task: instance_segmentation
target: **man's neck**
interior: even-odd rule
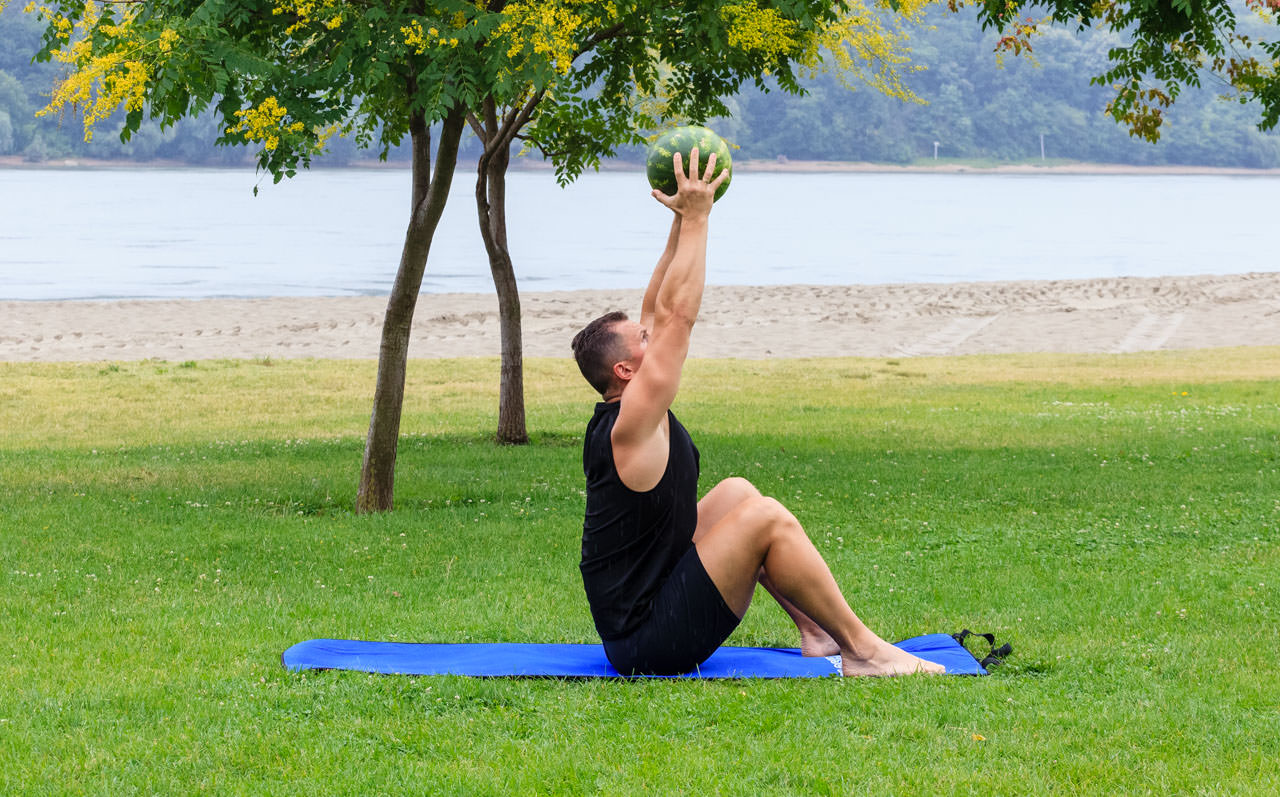
[[[619,402],[628,383],[623,383],[617,383],[607,391],[602,394],[601,401],[605,403]]]

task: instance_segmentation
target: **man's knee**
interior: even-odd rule
[[[757,497],[750,499],[749,508],[753,521],[752,525],[763,535],[770,537],[802,530],[796,518],[787,508],[774,498],[763,496],[757,493]]]
[[[792,514],[777,500],[757,494],[739,504],[732,515],[713,532],[714,539],[713,546],[726,545],[734,551],[736,556],[755,556],[758,563],[762,563],[775,543],[790,538],[796,533],[805,534]]]
[[[750,481],[742,477],[729,477],[718,483],[716,489],[724,491],[730,495],[734,503],[739,503],[760,497],[761,493]]]

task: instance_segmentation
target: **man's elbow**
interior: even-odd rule
[[[655,328],[662,327],[692,329],[697,318],[697,308],[679,302],[671,303],[659,302],[655,310]]]

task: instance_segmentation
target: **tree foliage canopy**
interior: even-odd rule
[[[385,151],[405,137],[412,117],[435,123],[456,107],[477,112],[486,100],[517,113],[533,95],[540,97],[538,115],[523,132],[529,144],[553,157],[562,179],[569,179],[621,144],[633,144],[663,119],[698,120],[726,113],[724,100],[748,80],[799,92],[801,76],[828,67],[905,96],[898,72],[905,59],[902,35],[861,0],[835,4],[806,0],[748,0],[666,3],[649,0],[439,0],[160,0],[136,3],[35,0],[25,8],[45,23],[39,58],[62,62],[69,67],[46,112],[72,105],[83,115],[86,134],[121,105],[127,113],[122,135],[127,140],[148,115],[166,125],[212,110],[222,119],[220,142],[258,144],[260,167],[279,179],[307,166],[336,134]],[[899,4],[903,15],[917,14],[921,0]]]
[[[1001,68],[990,55],[1003,36],[978,24],[976,7],[952,17],[944,6],[930,6],[921,26],[909,25],[913,64],[928,65],[922,72],[908,65],[891,74],[928,104],[905,104],[878,91],[846,91],[844,83],[875,81],[877,74],[866,65],[850,74],[812,76],[797,68],[806,97],[762,93],[748,85],[725,101],[731,116],[710,120],[746,157],[901,162],[932,156],[932,141],[941,141],[943,157],[1018,159],[1039,156],[1038,134],[1046,133],[1048,156],[1111,163],[1273,167],[1280,165],[1276,133],[1259,133],[1260,102],[1214,101],[1222,82],[1207,78],[1200,87],[1184,86],[1175,105],[1163,111],[1158,146],[1127,136],[1124,128],[1101,113],[1116,91],[1109,85],[1088,85],[1087,77],[1109,70],[1108,52],[1127,43],[1125,35],[1098,25],[1078,31],[1072,26],[1046,27],[1031,39],[1035,49],[1029,58],[1005,58]],[[17,4],[0,13],[0,156],[25,154],[30,158],[162,159],[201,165],[244,165],[261,146],[210,146],[226,129],[213,109],[163,129],[148,118],[126,144],[118,140],[124,113],[96,123],[93,141],[83,142],[76,126],[54,114],[33,118],[68,67],[57,63],[30,63],[45,27]],[[332,137],[326,141],[322,164],[341,167],[376,155],[376,149],[360,152],[353,138]],[[1240,13],[1238,31],[1254,40],[1266,39],[1272,24],[1252,13]],[[591,101],[590,91],[576,98],[556,93],[566,131],[574,133],[572,102]],[[616,153],[623,158],[643,158],[642,146],[621,144]],[[477,158],[477,139],[463,139],[462,152],[467,161]],[[644,111],[660,116],[661,98],[644,98]],[[393,159],[408,157],[403,145],[391,151]],[[823,60],[835,67],[835,60],[829,52]]]
[[[1032,39],[1046,23],[1084,28],[1100,27],[1122,34],[1126,41],[1108,50],[1109,67],[1093,81],[1113,88],[1115,95],[1107,110],[1118,121],[1126,124],[1133,135],[1152,141],[1158,140],[1165,111],[1186,87],[1200,87],[1205,80],[1215,81],[1241,102],[1257,101],[1261,107],[1261,129],[1273,128],[1280,118],[1280,41],[1273,34],[1261,39],[1241,30],[1241,14],[1253,15],[1272,29],[1280,19],[1280,0],[1244,0],[1243,5],[1225,0],[974,0],[981,24],[1001,31],[1000,49],[1016,53],[1032,50]],[[954,11],[966,0],[947,0]],[[1036,13],[1048,14],[1037,22]]]

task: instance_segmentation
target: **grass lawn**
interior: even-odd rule
[[[582,513],[580,436],[594,401],[569,361],[528,362],[530,447],[494,446],[496,360],[419,361],[411,365],[394,513],[365,517],[351,513],[375,370],[373,362],[257,361],[0,366],[0,793],[544,794],[1153,793],[1280,793],[1280,349],[1239,349],[1115,356],[1014,356],[901,360],[693,361],[676,408],[703,452],[702,490],[729,475],[745,476],[792,508],[824,554],[857,612],[888,638],[971,627],[1012,641],[1016,653],[989,678],[674,683],[386,677],[283,671],[278,656],[295,641],[322,636],[413,641],[595,641],[576,566]],[[762,593],[729,644],[791,646],[797,641],[782,612]]]

